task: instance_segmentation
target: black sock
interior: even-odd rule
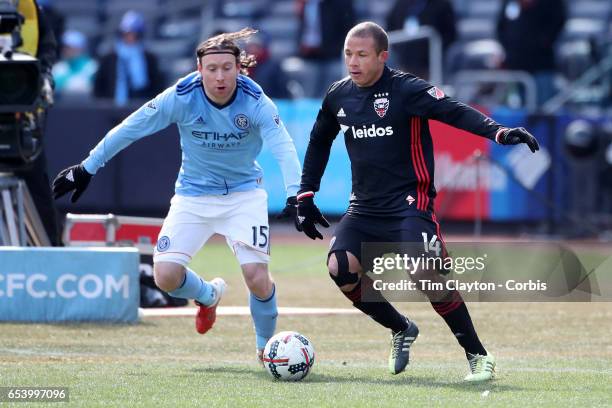
[[[404,331],[408,326],[407,318],[401,314],[377,291],[372,288],[372,282],[370,278],[364,275],[354,289],[349,292],[342,292],[347,298],[353,302],[353,306],[361,311],[383,326],[390,329],[394,332]]]
[[[487,354],[477,335],[467,308],[459,292],[453,291],[449,301],[441,302],[431,302],[432,306],[445,321],[449,327],[459,343],[464,349],[466,353],[485,355]]]

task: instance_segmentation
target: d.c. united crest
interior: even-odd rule
[[[380,118],[383,118],[386,114],[389,107],[389,104],[388,93],[381,93],[379,94],[375,94],[374,97],[375,97],[374,102],[374,108],[377,114]]]

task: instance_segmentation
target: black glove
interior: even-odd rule
[[[285,207],[284,208],[281,213],[276,216],[276,219],[283,219],[287,218],[291,219],[295,219],[297,215],[297,200],[296,196],[292,196],[287,198]]]
[[[92,175],[85,170],[82,164],[71,166],[61,171],[56,177],[53,182],[52,190],[53,190],[54,199],[59,198],[71,191],[74,190],[74,191],[71,197],[71,202],[75,203],[86,189],[92,177]]]
[[[325,218],[314,203],[314,193],[310,192],[306,192],[298,195],[297,204],[297,216],[295,219],[295,225],[297,230],[306,234],[311,239],[315,240],[316,238],[323,239],[323,237],[316,227],[316,223],[326,228],[330,226],[329,222]]]
[[[522,127],[518,128],[512,128],[503,130],[500,134],[497,141],[503,145],[515,145],[521,143],[525,143],[530,149],[534,154],[539,149],[539,145],[536,138],[532,135],[525,129]]]

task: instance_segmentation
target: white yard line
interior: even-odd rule
[[[282,315],[336,315],[359,314],[362,312],[355,309],[331,308],[316,308],[294,307],[279,307],[278,312]],[[195,316],[197,308],[193,307],[180,307],[176,308],[139,308],[139,315],[142,317],[184,317]],[[217,309],[217,315],[232,316],[250,316],[250,309],[246,306],[219,306]]]

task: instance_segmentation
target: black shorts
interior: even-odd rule
[[[410,248],[420,248],[426,239],[429,245],[433,237],[439,244],[442,258],[447,256],[446,249],[439,225],[434,216],[430,217],[424,216],[410,216],[399,218],[385,218],[360,215],[344,215],[335,230],[330,245],[329,254],[338,251],[347,251],[356,256],[362,264],[362,243],[407,243]]]

